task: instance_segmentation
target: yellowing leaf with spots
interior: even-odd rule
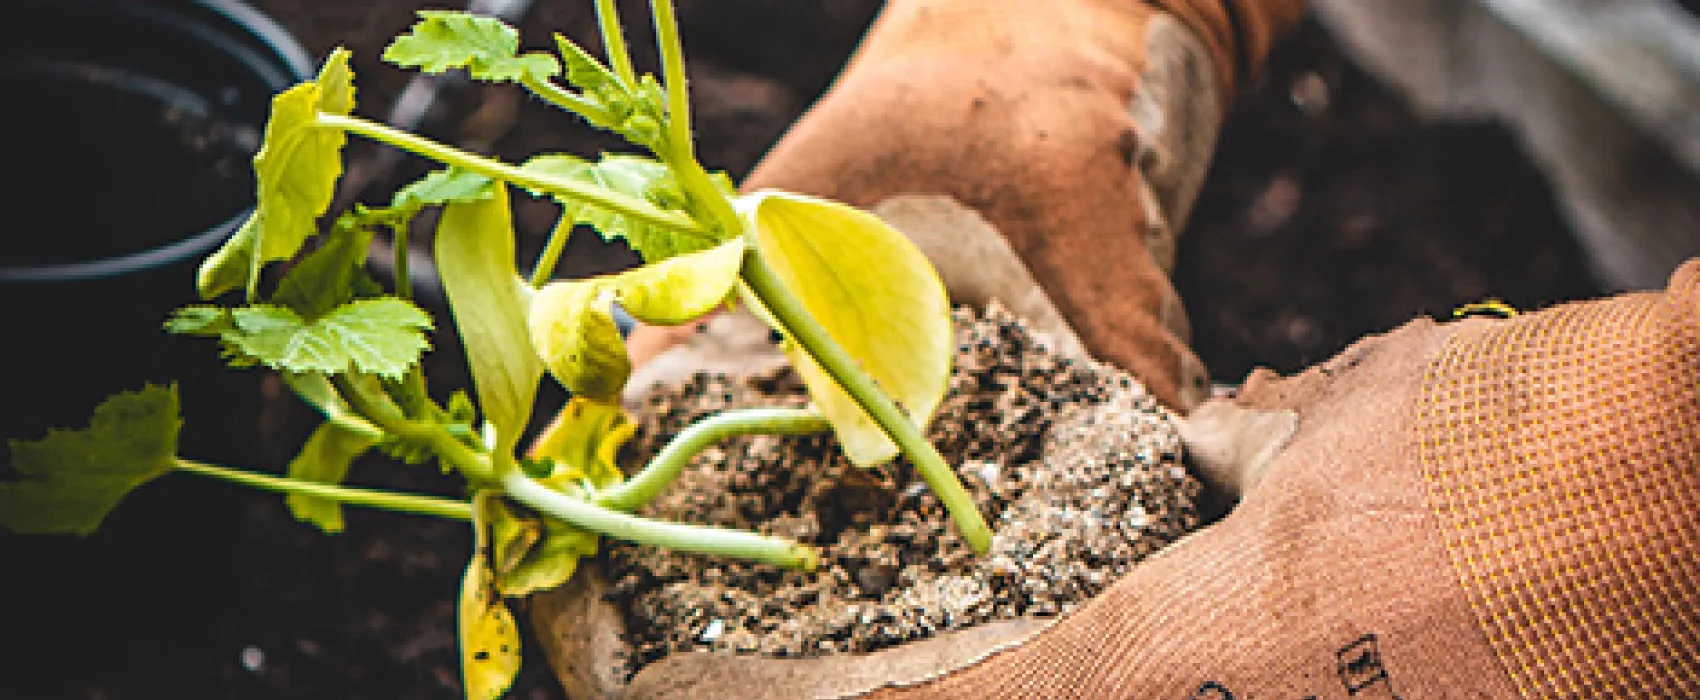
[[[458,611],[458,627],[462,674],[465,695],[468,700],[495,700],[503,695],[512,684],[520,667],[520,642],[514,618],[496,591],[492,572],[481,547],[473,556],[463,579]]]
[[[618,301],[634,317],[646,323],[658,325],[680,325],[701,317],[726,301],[736,287],[747,244],[743,238],[737,238],[704,250],[683,254],[655,263],[625,271],[608,278],[608,283],[616,292]]]
[[[762,191],[738,199],[737,205],[754,235],[757,248],[792,294],[851,357],[919,426],[925,426],[945,394],[952,355],[953,336],[945,287],[930,262],[910,240],[872,214],[838,203],[784,192]],[[851,460],[866,467],[895,457],[897,449],[880,428],[804,351],[789,342],[786,349],[820,411],[828,418]]]

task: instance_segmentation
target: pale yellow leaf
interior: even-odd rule
[[[784,192],[762,191],[741,197],[736,204],[754,234],[757,249],[794,296],[859,365],[919,426],[925,426],[945,394],[952,355],[953,336],[945,287],[929,261],[910,240],[872,214],[839,203]],[[863,466],[893,458],[898,450],[873,420],[801,349],[788,342],[788,352],[821,412],[830,420],[850,459]]]
[[[512,684],[521,663],[520,641],[514,618],[504,602],[497,593],[491,571],[482,552],[475,552],[463,578],[458,611],[459,642],[464,693],[468,700],[495,700],[503,695]]]

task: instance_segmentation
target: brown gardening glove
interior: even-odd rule
[[[1192,420],[1263,428],[1233,431],[1242,445],[1211,453],[1260,456],[1214,475],[1249,490],[1229,516],[1148,559],[1091,603],[1021,643],[960,663],[959,669],[896,687],[877,678],[902,677],[902,666],[876,654],[855,659],[773,660],[700,654],[666,659],[638,676],[626,698],[785,698],[861,696],[883,700],[1129,698],[1700,698],[1700,259],[1677,271],[1666,290],[1561,306],[1508,319],[1471,319],[1445,324],[1422,320],[1355,344],[1337,357],[1291,378],[1255,373],[1237,398],[1202,406]],[[1288,421],[1240,420],[1285,415]]]
[[[777,144],[744,184],[747,189],[776,188],[831,198],[875,210],[915,240],[939,268],[954,301],[976,305],[994,297],[1041,329],[1068,336],[1070,327],[1091,355],[1133,372],[1163,404],[1183,412],[1205,398],[1206,371],[1187,346],[1187,317],[1167,275],[1174,263],[1176,238],[1204,174],[1228,97],[1262,56],[1275,32],[1299,19],[1302,0],[1061,0],[1041,4],[1020,0],[891,0],[836,84]],[[686,336],[642,328],[635,337],[634,361]],[[642,389],[658,377],[640,371],[631,384]]]

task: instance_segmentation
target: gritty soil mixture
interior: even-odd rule
[[[784,572],[774,567],[616,544],[608,549],[609,599],[626,613],[633,671],[669,653],[692,650],[755,652],[783,657],[870,651],[997,619],[1064,614],[1097,593],[1139,561],[1200,524],[1194,502],[1202,487],[1185,471],[1173,418],[1129,375],[1112,367],[1056,357],[1036,341],[1024,324],[995,306],[983,317],[957,311],[957,355],[946,398],[929,428],[929,437],[958,472],[996,533],[990,553],[976,558],[957,535],[941,503],[904,459],[870,469],[853,466],[831,436],[738,438],[703,453],[648,511],[649,515],[748,529],[795,539],[820,548],[823,565],[815,572]],[[710,413],[730,408],[804,404],[803,386],[787,368],[742,379],[700,373],[683,384],[657,388],[639,411],[640,432],[632,447],[641,456],[652,454],[681,429]]]

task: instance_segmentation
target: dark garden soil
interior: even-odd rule
[[[1321,28],[1309,24],[1278,49],[1264,78],[1244,94],[1227,124],[1216,161],[1182,245],[1177,283],[1192,315],[1195,345],[1218,381],[1234,382],[1257,363],[1288,372],[1326,357],[1362,334],[1388,329],[1414,315],[1443,315],[1459,304],[1495,295],[1523,308],[1599,293],[1541,177],[1505,130],[1494,125],[1424,124],[1398,96],[1352,66]],[[108,532],[81,543],[5,541],[3,696],[23,698],[455,698],[459,692],[454,642],[453,599],[471,540],[466,526],[377,513],[350,512],[346,534],[329,538],[292,520],[277,498],[173,477],[143,491],[115,514]],[[739,176],[830,79],[878,6],[876,0],[686,0],[680,4],[706,163]],[[421,127],[426,134],[515,159],[544,151],[589,152],[616,144],[504,89],[450,84]],[[355,50],[363,114],[382,118],[409,75],[375,61],[386,39],[407,26],[414,3],[253,0],[291,29],[317,58],[339,43]],[[912,561],[861,555],[828,571],[816,607],[839,648],[866,648],[896,641],[926,624],[891,605]],[[723,621],[712,645],[742,647],[740,631],[772,624],[729,603],[651,596],[642,603],[687,623],[679,629],[700,642],[714,620]],[[245,463],[281,467],[312,426],[311,418],[276,394]],[[845,479],[794,485],[805,498],[823,499],[822,488],[888,494],[876,512],[900,513],[911,478],[899,470],[862,474],[829,463]],[[522,24],[529,43],[542,47],[553,30],[586,39],[594,27],[587,2],[538,2]],[[1014,468],[1019,460],[972,456],[999,440],[1038,445],[1035,427],[1004,411],[994,425],[959,425],[960,454]],[[356,464],[356,483],[452,494],[452,483],[427,469],[401,470]],[[576,235],[568,274],[587,274],[628,264],[630,252]],[[727,446],[763,460],[761,479],[796,480],[794,472],[766,463],[820,446],[804,441]],[[561,697],[534,645],[512,698]],[[858,509],[823,522],[786,524],[826,544],[859,537]],[[525,246],[537,248],[555,217],[553,205],[526,203],[515,212]],[[429,361],[443,393],[458,379],[459,349],[442,337]],[[802,596],[787,578],[719,565],[723,577],[752,576],[774,596]],[[424,164],[405,158],[364,196],[423,172]],[[891,614],[866,628],[833,605],[836,599]],[[1044,578],[1057,585],[1101,585],[1081,569]],[[642,649],[659,650],[688,640],[640,631]],[[912,535],[950,556],[950,539],[917,529]],[[995,608],[1016,597],[1009,588],[992,590],[979,605]],[[626,567],[653,556],[620,549]],[[373,149],[355,143],[349,155],[366,158]],[[864,489],[865,478],[893,490]],[[992,500],[1016,495],[991,488]],[[682,404],[664,415],[679,421]]]
[[[1039,347],[1020,322],[996,308],[984,318],[957,312],[957,353],[947,395],[929,428],[929,438],[955,466],[995,533],[990,552],[976,558],[956,534],[941,504],[905,459],[869,470],[853,466],[828,436],[738,438],[702,455],[649,511],[656,516],[756,530],[820,547],[822,566],[814,573],[786,573],[767,567],[631,546],[609,546],[610,600],[626,613],[634,669],[679,650],[723,650],[789,656],[869,651],[996,619],[1064,614],[1111,583],[1139,560],[1198,526],[1194,501],[1201,488],[1181,464],[1180,443],[1170,414],[1123,371],[1058,358]],[[650,393],[633,446],[639,464],[684,427],[714,410],[761,405],[803,405],[805,398],[795,373],[785,369],[740,382],[698,373],[690,382]]]

